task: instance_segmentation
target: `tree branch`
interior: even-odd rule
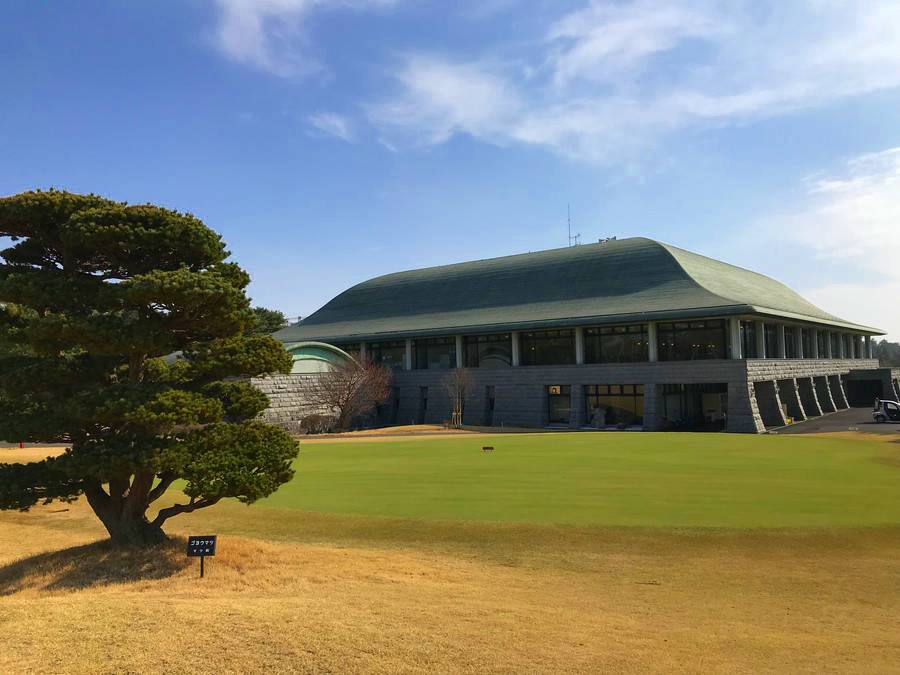
[[[164,472],[158,476],[160,482],[148,493],[148,502],[151,503],[155,501],[162,496],[171,485],[177,478],[176,474],[172,472]]]
[[[161,527],[168,518],[184,513],[189,513],[199,509],[208,507],[217,503],[221,499],[217,497],[210,499],[202,499],[195,502],[193,497],[190,503],[186,504],[178,504],[160,510],[152,523],[154,526]]]

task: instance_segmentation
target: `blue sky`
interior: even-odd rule
[[[900,5],[896,0],[853,2],[822,0],[547,1],[537,0],[192,0],[157,3],[11,1],[0,10],[0,195],[50,186],[192,211],[224,236],[236,258],[253,275],[252,299],[293,316],[309,314],[340,290],[372,276],[397,270],[566,245],[566,206],[584,243],[606,236],[646,235],[772,275],[839,315],[900,334]]]

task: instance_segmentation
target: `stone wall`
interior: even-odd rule
[[[250,382],[269,397],[270,405],[268,409],[262,413],[262,418],[267,422],[275,424],[295,433],[301,433],[300,421],[308,415],[328,412],[309,404],[308,389],[314,385],[318,374],[288,374],[259,378],[251,378]]]

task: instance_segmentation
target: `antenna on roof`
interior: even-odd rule
[[[568,246],[576,246],[580,244],[580,240],[581,234],[579,233],[573,235],[571,231],[571,211],[570,206],[571,205],[567,204],[567,212],[568,234]]]

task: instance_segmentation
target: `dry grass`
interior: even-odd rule
[[[463,523],[442,526],[420,522],[321,515],[223,505],[179,524],[182,530],[251,531],[261,517],[286,520],[272,536],[294,540],[277,543],[224,534],[206,579],[197,579],[197,562],[185,560],[180,541],[153,553],[120,553],[94,542],[102,533],[82,504],[64,510],[48,506],[30,514],[0,513],[0,672],[120,673],[421,672],[891,672],[900,665],[900,640],[896,628],[900,529],[805,531],[670,531],[574,528]]]

